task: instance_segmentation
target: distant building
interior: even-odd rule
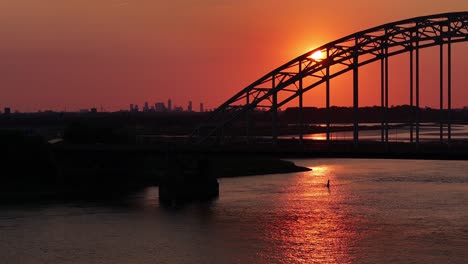
[[[188,112],[192,112],[192,101],[189,101],[188,104],[187,110]]]
[[[143,110],[144,112],[148,112],[149,111],[149,107],[148,102],[145,102],[144,105]]]
[[[203,103],[200,103],[200,112],[204,112],[204,107]]]
[[[175,106],[174,109],[175,112],[183,112],[183,107],[179,106]]]
[[[172,111],[172,104],[171,99],[168,99],[168,107],[167,105],[168,111]]]
[[[97,108],[91,108],[91,113],[97,113]]]
[[[167,111],[167,110],[164,103],[162,102],[157,102],[155,105],[155,111],[158,112],[163,112]]]
[[[7,108],[4,108],[4,114],[7,115],[11,113],[11,109],[9,107],[5,107]]]
[[[139,107],[140,106],[136,105],[134,107],[134,112],[139,112]]]
[[[89,109],[81,109],[80,108],[79,113],[89,113]]]
[[[132,104],[130,104],[130,112],[133,112],[134,110],[134,105]]]

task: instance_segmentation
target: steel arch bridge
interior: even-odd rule
[[[447,94],[448,124],[447,141],[451,140],[451,123],[450,119],[451,105],[451,62],[452,52],[451,47],[453,43],[468,41],[468,12],[454,12],[413,18],[387,24],[361,31],[323,45],[300,56],[272,71],[243,89],[225,102],[214,111],[207,123],[199,125],[190,136],[191,141],[200,143],[212,139],[218,139],[222,136],[224,128],[229,124],[244,117],[249,118],[249,112],[260,107],[266,109],[272,113],[272,138],[275,142],[278,137],[278,109],[295,98],[299,98],[299,108],[301,128],[299,137],[302,143],[303,136],[302,125],[303,94],[322,84],[326,84],[326,109],[330,109],[330,80],[345,73],[352,71],[353,79],[353,143],[357,146],[359,139],[358,123],[359,105],[359,89],[358,80],[360,67],[377,61],[381,61],[381,106],[383,110],[382,129],[382,141],[388,142],[388,122],[385,117],[388,106],[388,63],[389,57],[404,53],[409,53],[410,75],[410,106],[416,109],[411,124],[411,142],[419,143],[419,86],[420,72],[419,53],[421,49],[440,45],[440,110],[443,110],[444,65],[443,48],[447,45]],[[327,142],[330,138],[330,122],[328,118],[327,125]],[[315,58],[311,55],[317,52],[322,52],[322,58]],[[249,121],[247,120],[246,136],[249,137]],[[441,142],[443,132],[441,122]],[[413,133],[413,124],[416,129]]]

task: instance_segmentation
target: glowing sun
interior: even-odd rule
[[[319,61],[323,59],[325,58],[323,57],[325,57],[323,52],[320,50],[319,50],[315,52],[311,55],[308,57],[314,60]]]

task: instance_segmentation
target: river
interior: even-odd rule
[[[393,142],[410,142],[411,136],[411,127],[408,125],[403,125],[400,123],[389,123],[388,141]],[[419,127],[419,141],[440,141],[440,124],[434,123],[421,123]],[[458,141],[468,141],[468,125],[462,124],[451,124],[451,139]],[[352,124],[334,124],[330,127],[348,127],[349,131],[330,132],[330,140],[353,140],[353,135]],[[381,129],[375,129],[371,130],[359,130],[359,137],[361,140],[374,141],[380,141],[382,136],[381,133]],[[321,140],[326,140],[326,133],[316,133],[312,134],[303,134],[304,139]],[[443,128],[443,137],[444,141],[448,141],[448,128],[446,123]],[[278,138],[285,139],[298,138],[298,135],[285,135]],[[380,123],[360,123],[360,125],[367,126],[380,126]],[[413,127],[413,138],[416,139],[416,124]],[[326,124],[313,124],[316,126],[326,127]]]
[[[178,209],[167,209],[159,205],[157,188],[151,187],[119,199],[104,201],[40,202],[20,204],[5,204],[0,206],[0,262],[5,264],[28,263],[226,263],[465,263],[468,258],[468,161],[380,160],[348,159],[302,159],[293,162],[314,169],[309,172],[220,179],[220,199],[209,203],[194,203]],[[328,179],[331,185],[329,189],[325,186]]]

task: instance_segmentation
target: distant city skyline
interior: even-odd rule
[[[149,111],[158,112],[179,112],[183,111],[190,112],[196,112],[196,111],[193,107],[193,102],[190,100],[185,108],[181,105],[174,105],[173,106],[171,98],[167,100],[167,105],[163,102],[159,101],[152,104],[147,101],[145,101],[143,105],[145,105],[141,109],[138,104],[131,103],[129,108],[128,110],[132,112],[140,112],[138,111],[147,112],[151,112]],[[199,112],[205,112],[204,110],[204,106],[203,102],[200,102],[200,107],[198,111]]]
[[[67,112],[83,112],[86,110],[90,111],[93,109],[99,110],[101,112],[129,111],[139,111],[143,112],[150,111],[162,112],[169,111],[167,112],[176,111],[183,111],[204,112],[209,110],[204,107],[204,102],[200,102],[198,110],[193,108],[193,103],[191,100],[187,102],[186,107],[182,104],[173,104],[171,98],[166,101],[168,102],[156,101],[153,104],[149,101],[145,101],[141,103],[130,103],[127,108],[109,110],[101,104],[99,107],[94,106],[86,107],[75,108],[53,109],[39,109],[31,111],[22,111],[18,109],[14,109],[7,105],[2,105],[0,102],[0,112],[4,113],[7,108],[11,112],[42,112],[46,111]]]

